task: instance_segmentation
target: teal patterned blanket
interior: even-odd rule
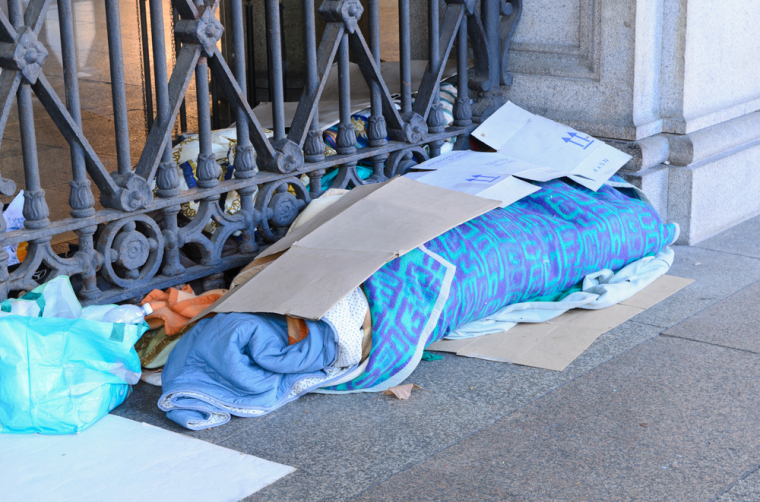
[[[558,294],[576,285],[588,274],[604,269],[617,270],[634,261],[657,253],[677,239],[677,225],[663,223],[653,207],[636,197],[632,191],[605,186],[595,193],[570,181],[555,180],[541,184],[541,190],[503,209],[496,209],[461,225],[428,242],[423,246],[385,265],[364,283],[373,322],[373,344],[367,364],[362,373],[351,381],[322,390],[328,392],[354,392],[379,391],[400,383],[415,369],[426,346],[442,338],[459,326],[486,316],[508,305]]]

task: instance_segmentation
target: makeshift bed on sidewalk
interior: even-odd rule
[[[626,298],[666,272],[673,260],[668,246],[677,239],[678,226],[663,223],[655,210],[617,179],[594,192],[571,181],[560,180],[538,183],[540,190],[505,208],[496,207],[451,229],[383,265],[318,320],[298,320],[280,314],[222,313],[201,320],[178,342],[163,371],[163,394],[158,404],[170,418],[186,428],[199,429],[225,424],[232,415],[244,417],[261,416],[308,392],[342,393],[383,391],[407,378],[418,364],[427,345],[448,336],[471,336],[490,332],[477,321],[497,322],[504,308],[517,305],[527,321],[545,320],[571,307],[600,308]],[[414,193],[415,181],[398,179],[390,181]],[[368,340],[367,310],[371,318],[371,348],[367,352]],[[545,302],[550,313],[536,309],[536,302]],[[315,286],[304,280],[304,290]],[[323,284],[329,296],[329,284]]]

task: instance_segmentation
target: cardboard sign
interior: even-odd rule
[[[254,266],[271,260],[268,267],[223,297],[197,317],[213,312],[275,313],[308,319],[319,319],[333,306],[385,264],[454,227],[499,206],[501,202],[424,184],[398,176],[388,182],[357,187],[332,205],[270,247],[253,262]]]
[[[423,173],[414,173],[412,177],[421,183],[471,194],[500,201],[501,207],[505,207],[541,188],[514,177],[515,173],[532,171],[536,167],[519,160],[510,158],[497,153],[492,153],[465,151],[453,151],[429,160],[415,167],[420,170],[430,170]]]
[[[619,169],[630,160],[630,156],[590,136],[548,119],[531,113],[508,102],[481,124],[471,135],[503,155],[523,161],[542,169],[541,174],[545,179],[535,181],[544,181],[565,176],[590,189],[596,191]]]

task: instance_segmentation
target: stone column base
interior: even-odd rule
[[[760,112],[756,112],[698,131],[684,135],[661,134],[638,142],[608,141],[614,146],[622,149],[635,157],[618,174],[644,191],[664,219],[677,223],[682,227],[678,244],[693,245],[735,225],[760,214]]]

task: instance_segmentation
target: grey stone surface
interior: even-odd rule
[[[628,182],[642,190],[646,195],[660,216],[665,221],[669,221],[668,216],[668,198],[669,176],[669,166],[661,165],[659,166],[639,171],[630,171],[622,170],[617,173]]]
[[[599,23],[601,12],[599,3],[593,0],[577,0],[559,4],[545,0],[522,3],[523,11],[511,45],[508,63],[510,71],[523,74],[571,78],[594,79],[599,77],[600,48],[598,43]]]
[[[732,487],[715,500],[715,502],[754,502],[760,499],[760,472],[754,469],[752,472],[732,486]]]
[[[694,279],[695,282],[633,318],[637,322],[667,328],[708,307],[752,283],[760,279],[760,260],[697,248],[681,246],[674,247],[676,257],[673,266],[669,271],[669,275]]]
[[[580,356],[562,372],[468,358],[463,362],[462,357],[444,353],[439,353],[445,360],[427,364],[421,364],[408,380],[430,390],[449,393],[470,401],[475,405],[489,403],[506,413],[518,408],[644,341],[658,335],[660,328],[629,321],[600,336],[581,356]]]
[[[406,382],[421,385],[423,390],[415,391],[408,403],[370,394],[363,402],[359,396],[308,396],[309,401],[301,401],[277,421],[268,423],[266,431],[256,427],[229,439],[221,445],[297,467],[298,471],[288,478],[254,495],[250,500],[302,500],[343,499],[371,486],[477,430],[510,412],[527,404],[620,353],[656,335],[658,328],[628,322],[599,338],[592,347],[562,372],[544,370],[443,354],[443,361],[422,362]],[[310,401],[315,408],[310,415],[307,430],[312,433],[291,437],[274,431],[288,428],[287,423],[300,415]],[[318,454],[315,460],[313,451],[331,451],[333,456]],[[335,436],[337,429],[346,434],[345,440]],[[330,398],[340,398],[333,408]]]
[[[263,422],[219,444],[267,459],[296,467],[295,473],[253,495],[247,500],[344,500],[406,468],[499,418],[502,414],[487,403],[477,406],[456,396],[425,389],[414,391],[409,400],[401,401],[392,396],[365,394],[338,396],[309,396],[294,403],[280,420]]]
[[[760,221],[760,217],[755,217],[731,228],[714,237],[701,242],[696,246],[706,249],[756,258],[760,258]]]
[[[728,486],[756,465],[760,437],[756,433],[760,420],[756,412],[760,399],[760,367],[757,355],[674,338],[657,338],[643,344],[548,395],[360,495],[357,500],[624,500],[655,500],[684,501],[709,500],[725,491]]]
[[[755,4],[741,0],[729,0],[716,9],[714,4],[700,0],[663,0],[664,22],[662,52],[662,111],[665,132],[686,134],[760,109],[760,67],[757,56],[760,51],[760,39],[753,34],[754,27],[760,22],[760,11]]]
[[[375,394],[327,395],[308,395],[262,418],[233,420],[225,426],[196,432],[184,430],[166,418],[156,405],[161,389],[142,383],[137,385],[133,394],[112,413],[134,420],[144,422],[297,468],[294,474],[254,495],[250,500],[302,500],[345,499],[376,484],[534,400],[625,351],[657,335],[659,328],[628,321],[602,336],[562,373],[443,354],[443,360],[421,363],[407,381],[421,386],[408,401],[399,401],[393,397]]]
[[[605,142],[616,148],[617,148],[632,156],[632,159],[621,168],[626,171],[639,171],[644,170],[658,166],[668,160],[669,152],[669,147],[668,138],[664,135],[658,134],[636,141],[605,140]]]
[[[760,170],[756,169],[760,162],[760,144],[757,144],[723,157],[686,167],[670,166],[669,175],[668,218],[681,226],[681,234],[678,243],[693,245],[735,225],[760,214],[760,199],[756,196],[760,188]]]
[[[758,299],[760,299],[760,282],[756,282],[729,297],[666,330],[664,334],[760,353],[760,309],[758,309]]]
[[[604,2],[600,0],[572,0],[566,9],[546,8],[539,12],[542,22],[518,26],[518,44],[511,48],[508,63],[510,71],[517,74],[507,96],[510,100],[531,111],[562,122],[595,136],[628,140],[641,139],[661,132],[662,126],[659,111],[660,50],[662,34],[661,0],[648,0]],[[571,27],[579,32],[577,43],[568,38],[556,37],[577,19],[579,23]],[[541,3],[523,2],[529,20],[531,9],[540,9]]]
[[[686,166],[705,161],[717,156],[722,156],[756,143],[760,140],[760,112],[755,112],[688,134],[668,134],[664,135],[669,142],[669,155],[668,159],[673,165]]]

